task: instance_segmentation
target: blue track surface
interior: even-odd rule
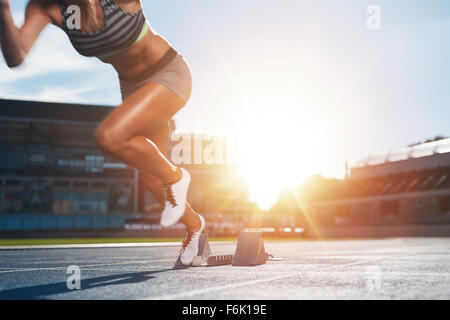
[[[331,241],[266,242],[267,251],[285,259],[280,262],[272,262],[256,267],[237,267],[227,266],[207,268],[191,268],[187,270],[171,270],[177,256],[178,247],[63,249],[31,250],[0,250],[0,299],[429,299],[450,299],[450,239],[440,238],[396,239]],[[70,265],[79,265],[81,272],[81,290],[69,290],[65,282],[69,276],[66,272]],[[234,251],[234,244],[211,244],[214,253],[228,253]]]

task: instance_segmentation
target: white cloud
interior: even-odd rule
[[[0,67],[0,83],[9,83],[17,80],[40,76],[58,72],[76,72],[92,70],[101,64],[93,59],[88,59],[80,56],[73,48],[63,31],[54,26],[49,26],[43,32],[28,56],[25,62],[21,67],[11,70],[3,63]],[[13,15],[18,26],[23,20],[23,12],[15,12]]]
[[[73,89],[61,87],[44,87],[43,90],[36,94],[30,94],[8,93],[4,92],[4,90],[0,90],[0,94],[2,98],[9,99],[28,100],[37,101],[52,102],[75,103],[86,103],[85,99],[80,96],[85,93],[94,90],[90,88],[83,88]]]

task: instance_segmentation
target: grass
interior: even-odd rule
[[[116,243],[137,243],[160,242],[178,242],[183,240],[180,238],[83,238],[79,239],[0,239],[0,246],[21,246],[44,245],[54,245],[77,244],[93,244]]]

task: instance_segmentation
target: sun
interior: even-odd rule
[[[252,202],[256,202],[261,209],[267,210],[278,201],[279,194],[283,187],[291,187],[299,184],[314,171],[314,160],[312,156],[313,143],[310,125],[305,124],[282,112],[270,112],[259,114],[254,121],[246,123],[239,128],[239,137],[237,143],[237,161],[240,174],[244,179],[248,186],[249,195]]]

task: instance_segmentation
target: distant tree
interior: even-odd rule
[[[418,142],[410,144],[407,146],[411,147],[421,144],[426,143],[433,142],[441,140],[447,139],[448,137],[442,135],[438,135],[431,139],[428,139],[422,142]]]
[[[299,198],[303,201],[309,201],[317,198],[321,198],[326,196],[326,195],[335,185],[343,182],[343,180],[332,178],[327,178],[321,175],[315,175],[306,179],[304,183],[298,187],[298,192]]]
[[[425,143],[437,141],[446,139],[449,137],[438,135],[437,137],[436,135],[434,139],[429,139],[423,142]]]

